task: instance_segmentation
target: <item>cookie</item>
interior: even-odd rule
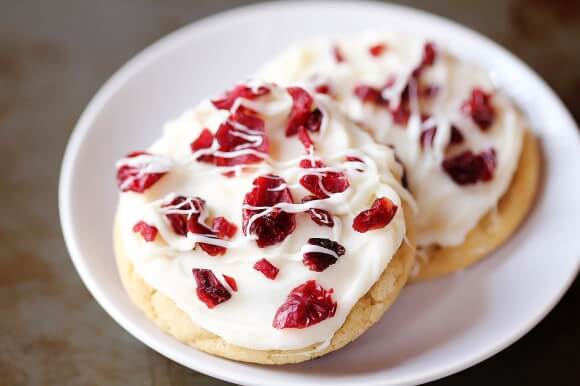
[[[412,223],[411,209],[404,204],[405,215],[409,225],[407,229],[406,239],[376,283],[354,306],[343,325],[334,335],[329,345],[318,351],[316,345],[299,350],[286,351],[276,350],[254,350],[227,343],[221,338],[205,330],[194,323],[188,315],[178,308],[174,301],[149,286],[134,270],[130,258],[126,255],[116,221],[114,236],[115,253],[119,272],[124,286],[131,300],[162,330],[180,341],[207,353],[238,361],[263,364],[278,364],[297,363],[318,357],[339,349],[356,339],[380,319],[397,298],[401,290],[405,285],[414,262],[414,249],[415,232]]]
[[[476,65],[454,55],[442,44],[418,36],[386,31],[371,31],[358,35],[329,38],[315,38],[297,42],[269,61],[258,71],[257,76],[277,83],[301,82],[336,102],[348,117],[370,133],[377,142],[392,146],[405,168],[408,186],[417,206],[416,220],[418,256],[412,280],[421,280],[464,268],[492,251],[510,237],[531,207],[540,170],[540,159],[533,134],[526,130],[527,123],[518,108],[488,74]],[[518,200],[511,199],[516,193]]]
[[[202,103],[166,125],[161,137],[145,151],[132,152],[117,162],[117,183],[121,191],[116,220],[115,242],[121,274],[130,295],[163,330],[204,351],[229,358],[260,363],[288,363],[306,360],[342,347],[368,329],[392,303],[407,279],[415,242],[414,224],[407,204],[412,197],[402,184],[403,168],[390,147],[376,143],[369,134],[344,117],[333,102],[299,86],[281,87],[270,83],[239,84],[219,98]]]

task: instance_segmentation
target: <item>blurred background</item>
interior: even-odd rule
[[[85,288],[73,267],[63,241],[58,218],[57,191],[60,164],[68,138],[83,108],[106,79],[132,56],[162,36],[184,25],[214,13],[252,2],[235,0],[36,0],[0,0],[0,223],[0,386],[39,385],[136,385],[155,386],[178,385],[227,385],[173,363],[146,347],[123,330],[99,307]],[[580,1],[532,0],[462,1],[458,0],[395,1],[444,16],[469,26],[505,46],[536,70],[555,90],[579,122],[580,115]],[[548,385],[580,385],[580,306],[580,281],[576,282],[553,312],[530,333],[508,349],[479,365],[432,385]]]

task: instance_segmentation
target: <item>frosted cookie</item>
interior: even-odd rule
[[[330,99],[300,87],[283,88],[270,84],[240,84],[219,99],[203,103],[166,125],[162,136],[145,152],[134,152],[117,162],[117,181],[121,192],[115,224],[114,239],[119,271],[130,297],[161,329],[188,344],[209,353],[236,360],[268,364],[293,363],[317,357],[346,345],[372,326],[390,306],[406,282],[414,260],[414,226],[408,203],[413,200],[400,182],[404,171],[391,148],[376,143],[370,135],[345,118]]]
[[[417,203],[418,211],[416,216],[418,259],[413,271],[413,280],[437,276],[466,267],[495,249],[512,234],[530,209],[537,189],[540,167],[538,146],[532,134],[525,129],[526,123],[511,101],[496,86],[485,72],[473,65],[460,60],[430,42],[420,38],[385,32],[335,39],[322,38],[297,43],[265,65],[258,73],[258,77],[283,84],[299,82],[336,101],[347,116],[373,135],[378,142],[392,146],[405,167],[407,184]]]

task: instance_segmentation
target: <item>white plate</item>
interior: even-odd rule
[[[256,385],[391,385],[414,384],[442,377],[482,361],[515,341],[537,324],[554,306],[572,282],[579,268],[580,253],[580,142],[577,127],[559,100],[540,78],[511,54],[476,33],[444,19],[402,7],[357,2],[317,3],[288,2],[241,8],[212,17],[179,30],[150,47],[133,59],[111,78],[93,99],[82,116],[70,140],[63,163],[60,185],[60,214],[65,239],[76,267],[89,290],[114,319],[133,335],[158,352],[192,369],[232,382]],[[321,359],[297,365],[267,367],[243,364],[206,355],[162,333],[131,304],[120,283],[113,258],[111,228],[117,197],[113,167],[115,160],[131,150],[144,148],[159,135],[162,123],[209,95],[214,95],[253,72],[259,64],[297,38],[315,35],[354,32],[370,28],[390,28],[428,32],[432,38],[468,60],[475,60],[493,73],[497,80],[522,108],[542,142],[545,159],[543,188],[533,212],[513,239],[496,253],[462,273],[407,288],[382,321],[351,345]]]

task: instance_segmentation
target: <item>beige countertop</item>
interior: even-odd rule
[[[57,189],[60,164],[67,140],[81,111],[102,83],[120,66],[141,49],[172,30],[205,16],[241,4],[245,1],[129,0],[56,0],[50,1],[0,0],[0,238],[0,386],[39,385],[105,385],[110,386],[221,385],[225,384],[175,364],[146,347],[123,330],[99,307],[83,285],[70,260],[62,238],[57,211]],[[466,24],[504,45],[529,64],[548,81],[575,115],[577,122],[580,116],[580,1],[460,1],[402,1]],[[484,363],[437,383],[442,385],[527,384],[576,385],[580,383],[580,356],[577,351],[580,340],[580,284],[578,279],[564,299],[544,321],[518,343]]]

